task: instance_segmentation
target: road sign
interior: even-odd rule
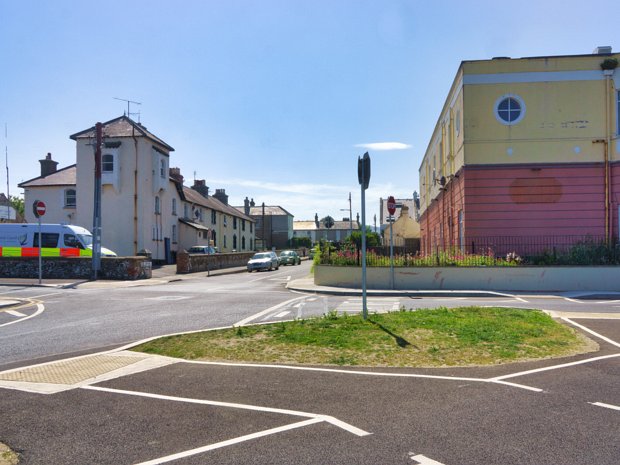
[[[39,218],[45,214],[46,210],[46,206],[44,202],[42,201],[36,200],[33,204],[33,211],[35,218]]]
[[[389,196],[387,200],[387,209],[390,215],[394,215],[394,214],[396,210],[396,202],[394,197],[393,196]]]
[[[358,181],[364,190],[368,188],[371,171],[370,157],[367,151],[362,157],[358,157]]]

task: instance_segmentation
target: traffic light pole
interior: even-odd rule
[[[363,319],[366,320],[368,316],[367,303],[366,263],[366,232],[365,209],[365,190],[368,189],[371,170],[370,159],[368,152],[366,152],[362,157],[358,157],[358,180],[361,187],[362,229],[361,233],[362,245],[362,311]]]
[[[362,292],[362,309],[363,319],[366,320],[368,316],[367,303],[367,291],[366,268],[366,236],[365,213],[365,190],[362,184],[361,195],[362,225]]]

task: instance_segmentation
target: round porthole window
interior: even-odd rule
[[[508,94],[502,96],[495,101],[495,117],[501,124],[508,125],[514,125],[521,121],[525,115],[525,103],[518,95]]]

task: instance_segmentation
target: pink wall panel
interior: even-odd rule
[[[463,167],[458,178],[452,179],[424,213],[421,219],[422,250],[428,251],[437,246],[459,244],[458,211],[463,210],[463,238],[465,243],[476,237],[505,236],[539,237],[558,236],[580,236],[605,237],[605,181],[603,164],[588,164],[467,166]],[[609,220],[613,238],[618,238],[618,207],[620,203],[620,163],[610,165],[610,199]]]

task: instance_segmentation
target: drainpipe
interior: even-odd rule
[[[135,135],[135,129],[132,124],[132,136],[134,143],[134,155],[135,159],[134,180],[133,212],[133,220],[134,238],[133,242],[134,246],[134,257],[138,252],[138,186],[138,141]]]
[[[611,141],[612,137],[611,129],[612,117],[611,113],[612,105],[610,101],[611,97],[610,87],[612,83],[611,79],[613,74],[614,70],[611,70],[611,73],[606,73],[605,87],[606,89],[605,95],[606,105],[606,130],[605,153],[605,173],[606,195],[606,207],[607,229],[606,240],[611,244],[612,236],[611,217],[612,213],[611,206],[611,182],[610,178],[611,174],[610,170],[611,150],[612,145]]]

